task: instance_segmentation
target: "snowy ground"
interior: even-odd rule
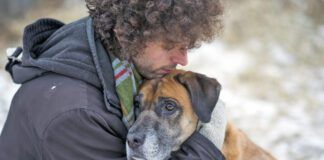
[[[323,122],[324,118],[323,97],[324,85],[322,82],[324,76],[324,72],[323,68],[318,70],[298,71],[293,68],[280,68],[275,61],[262,65],[258,64],[255,57],[243,50],[226,49],[225,45],[221,42],[215,41],[214,43],[202,46],[201,48],[190,53],[190,65],[184,69],[196,71],[218,79],[223,86],[221,97],[226,102],[229,120],[233,121],[249,135],[255,142],[273,153],[279,160],[324,160],[324,140],[322,136],[324,132]],[[9,103],[12,96],[17,87],[10,82],[8,74],[1,71],[0,74],[0,131],[3,124],[9,107]],[[244,73],[255,69],[255,75],[261,70],[266,75],[271,75],[275,81],[276,78],[282,80],[276,85],[265,87],[267,84],[250,89],[249,82],[239,77]],[[289,101],[286,97],[282,97],[275,95],[276,91],[283,88],[296,99]],[[277,61],[287,61],[282,54]],[[306,90],[300,87],[300,85],[309,85]],[[312,97],[311,101],[316,104],[309,106],[310,102],[309,97]],[[300,89],[302,89],[303,95],[299,95]],[[311,75],[316,72],[316,76]],[[266,89],[271,87],[271,91]],[[259,82],[254,83],[259,85]],[[260,94],[264,96],[259,97]]]

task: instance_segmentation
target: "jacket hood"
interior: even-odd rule
[[[66,25],[59,21],[52,19],[41,19],[27,26],[24,31],[23,40],[23,54],[20,63],[12,67],[12,76],[15,83],[23,83],[37,77],[46,72],[52,72],[68,76],[74,78],[82,80],[95,86],[100,87],[100,81],[96,72],[96,68],[94,64],[88,39],[86,29],[87,17]]]
[[[109,111],[118,115],[122,116],[118,97],[115,88],[114,72],[111,65],[110,59],[99,38],[94,32],[91,17],[87,17],[66,25],[59,21],[52,19],[41,19],[27,26],[24,31],[23,40],[23,54],[21,60],[17,62],[9,60],[6,69],[11,75],[14,82],[21,84],[25,82],[38,77],[45,73],[50,72],[59,74],[77,79],[83,81],[101,89],[103,92],[105,104]],[[13,56],[17,56],[15,52]]]

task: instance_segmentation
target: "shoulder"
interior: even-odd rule
[[[26,107],[26,109],[43,108],[59,110],[68,110],[73,108],[88,107],[90,99],[97,99],[98,101],[103,102],[103,97],[99,87],[97,88],[81,80],[58,74],[52,73],[48,73],[36,78],[31,80],[23,84],[17,93],[21,101],[33,103]]]

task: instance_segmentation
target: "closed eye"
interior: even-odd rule
[[[143,94],[140,94],[140,93],[134,97],[134,99],[133,104],[135,108],[137,108],[141,109],[141,100],[143,96]]]

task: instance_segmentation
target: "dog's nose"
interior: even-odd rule
[[[130,148],[131,147],[133,149],[135,149],[142,145],[143,145],[145,139],[145,135],[144,135],[128,134],[127,137],[127,142]]]

